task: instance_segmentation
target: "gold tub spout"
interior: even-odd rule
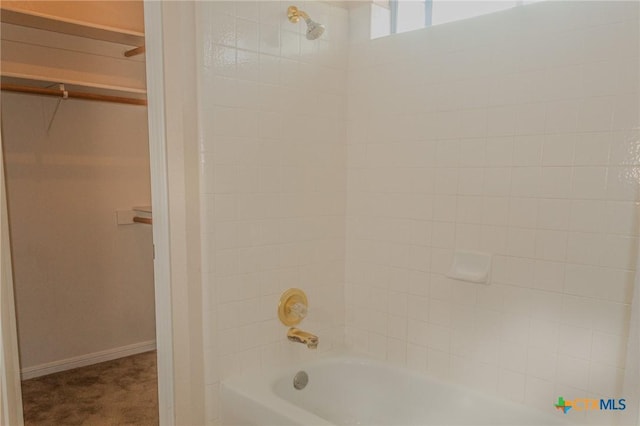
[[[310,349],[316,349],[318,344],[319,340],[317,336],[305,331],[292,327],[288,330],[287,337],[290,341],[301,343],[306,345]]]

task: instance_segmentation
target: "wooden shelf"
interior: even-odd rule
[[[142,99],[146,98],[146,76],[144,56],[126,57],[124,53],[144,44],[144,34],[138,32],[48,15],[38,12],[12,9],[2,4],[0,11],[0,19],[2,23],[1,46],[2,63],[0,69],[3,84],[44,88],[63,82],[67,90],[96,95]]]
[[[63,88],[55,83],[52,85],[50,81],[34,80],[3,76],[1,80],[1,88],[3,92],[13,92],[24,93],[34,95],[60,97],[66,97],[73,99],[110,102],[133,105],[147,105],[146,96],[142,93],[131,92],[125,88],[103,88],[71,84],[64,83]]]
[[[72,20],[31,11],[16,10],[3,7],[0,10],[0,22],[5,23],[12,24],[66,34],[87,38],[122,44],[135,47],[144,45],[144,33]]]
[[[20,71],[12,72],[12,64],[3,63],[2,69],[1,82],[8,84],[37,87],[47,87],[57,83],[64,83],[68,90],[82,91],[90,93],[117,96],[133,97],[139,99],[146,99],[146,89],[135,84],[128,85],[122,84],[122,80],[112,79],[111,80],[106,79],[100,80],[96,79],[96,75],[84,74],[76,72],[62,72],[53,73],[47,68],[39,69],[31,66],[26,73],[24,67],[20,67]]]

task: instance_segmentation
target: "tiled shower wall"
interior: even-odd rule
[[[346,313],[346,341],[390,361],[548,410],[556,397],[619,396],[625,358],[631,294],[637,253],[640,145],[638,130],[638,2],[544,2],[481,17],[351,45],[349,73]],[[445,277],[457,248],[493,253],[493,274],[490,286],[455,281]]]
[[[320,40],[310,41],[305,38],[306,25],[289,23],[285,15],[289,2],[211,1],[196,3],[200,110],[202,218],[207,240],[203,249],[204,312],[207,421],[212,424],[218,417],[218,383],[225,378],[254,368],[268,368],[301,357],[317,354],[342,344],[344,327],[344,280],[346,185],[346,93],[348,46],[348,10],[319,2],[305,2],[299,6],[328,28]],[[320,347],[316,352],[286,340],[286,328],[277,319],[276,312],[280,293],[291,286],[304,289],[309,297],[310,311],[301,328],[320,335]]]

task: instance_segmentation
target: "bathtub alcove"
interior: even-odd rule
[[[207,198],[205,255],[211,265],[202,284],[206,297],[205,336],[213,336],[204,351],[210,421],[234,424],[258,424],[261,415],[272,424],[549,424],[637,425],[638,408],[631,406],[639,384],[636,347],[626,356],[637,265],[640,158],[639,85],[639,4],[631,1],[434,2],[305,2],[297,6],[326,29],[316,40],[306,39],[304,25],[288,23],[285,4],[233,2],[199,3],[195,6],[202,19],[196,38],[203,66],[198,80],[204,114],[201,194]],[[276,320],[277,297],[288,287],[301,287],[309,296],[309,312],[302,327],[320,337],[316,354],[286,339],[286,329]],[[558,399],[627,400],[628,409],[558,410]],[[408,10],[431,5],[434,26],[415,18],[415,32],[389,23]],[[383,362],[374,371],[366,361],[314,361],[345,348]],[[288,388],[295,372],[307,369],[318,372],[324,390],[314,387],[314,373],[303,391]],[[502,10],[470,17],[471,11],[494,5]],[[468,18],[439,24],[447,11]],[[287,395],[270,372],[281,368]],[[428,395],[450,395],[447,403]],[[377,24],[387,29],[387,35],[372,30]]]

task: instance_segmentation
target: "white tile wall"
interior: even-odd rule
[[[460,22],[370,41],[362,37],[368,16],[360,6],[348,11],[323,2],[304,2],[304,9],[328,27],[324,37],[312,43],[304,38],[304,27],[286,21],[287,1],[198,2],[199,89],[203,212],[206,243],[203,252],[207,421],[212,424],[218,420],[218,381],[253,368],[268,368],[308,354],[306,348],[286,342],[274,311],[281,290],[300,286],[310,295],[311,311],[303,326],[321,335],[320,352],[342,344],[345,329],[348,343],[389,361],[545,409],[558,395],[613,396],[620,391],[638,236],[638,191],[640,131],[638,119],[638,4],[631,2],[546,2]],[[494,252],[493,282],[489,287],[463,283],[446,278],[455,248]]]
[[[349,65],[346,302],[346,341],[379,357],[547,410],[558,395],[584,397],[619,396],[626,347],[628,316],[637,251],[640,160],[640,125],[638,105],[638,4],[634,2],[546,2],[410,33],[352,44]],[[445,278],[455,249],[475,249],[495,253],[491,286],[467,284]],[[581,420],[603,422],[602,417],[586,417]]]
[[[322,38],[310,42],[304,37],[304,24],[293,25],[285,18],[289,2],[268,1],[216,2],[197,2],[198,26],[196,30],[200,61],[198,81],[199,87],[203,213],[206,243],[203,249],[204,281],[206,399],[208,424],[218,421],[218,386],[221,379],[253,369],[269,368],[313,353],[305,347],[286,341],[286,327],[279,323],[276,313],[279,296],[288,287],[300,287],[306,291],[310,300],[309,316],[300,326],[320,335],[319,353],[342,344],[344,329],[344,281],[346,186],[346,121],[348,25],[348,10],[317,2],[305,2],[301,7],[327,28]]]

